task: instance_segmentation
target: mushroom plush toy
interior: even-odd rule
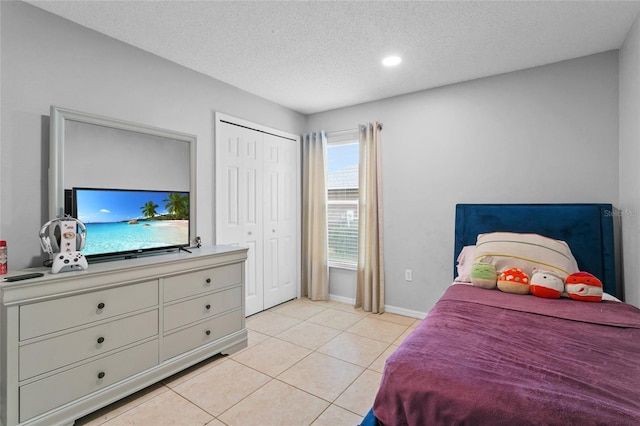
[[[509,293],[522,294],[528,294],[530,291],[530,284],[528,275],[523,271],[518,268],[510,268],[499,274],[497,281],[497,286],[499,290]]]
[[[567,277],[565,281],[565,290],[568,296],[574,300],[594,302],[599,302],[602,300],[603,292],[603,286],[600,280],[590,273],[581,271],[572,274]]]

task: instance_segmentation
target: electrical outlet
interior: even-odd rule
[[[412,281],[412,270],[408,269],[406,269],[405,272],[405,281]]]

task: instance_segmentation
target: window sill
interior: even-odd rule
[[[329,265],[329,268],[337,269],[350,270],[356,271],[357,269],[357,264],[344,263],[336,262],[329,262],[328,267]]]

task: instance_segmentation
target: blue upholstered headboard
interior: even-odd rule
[[[602,281],[605,292],[622,299],[624,295],[620,284],[616,279],[616,261],[613,217],[614,213],[612,204],[457,204],[456,209],[454,265],[454,277],[456,273],[456,258],[465,245],[475,245],[478,234],[497,231],[527,233],[535,233],[567,242],[581,270],[592,273]]]

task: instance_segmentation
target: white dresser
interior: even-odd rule
[[[41,269],[45,277],[0,284],[0,423],[5,426],[22,425],[70,425],[78,418],[218,353],[232,353],[247,346],[244,310],[244,265],[248,249],[228,246],[216,246],[183,252],[93,264],[85,271],[51,274],[49,269]]]

